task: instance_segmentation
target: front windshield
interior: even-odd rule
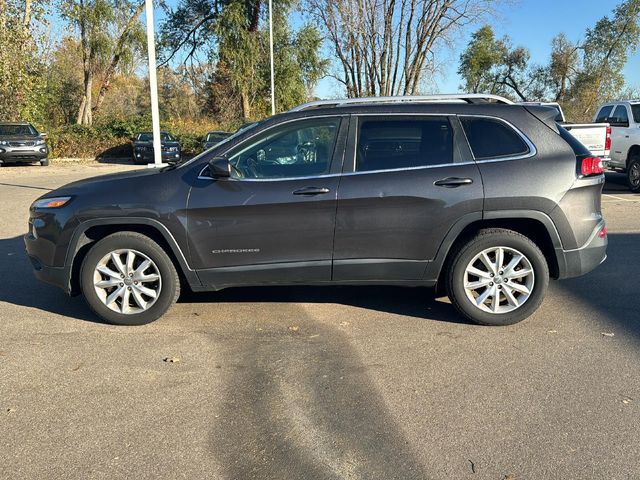
[[[196,161],[209,152],[213,148],[218,148],[223,145],[233,140],[239,136],[249,130],[254,128],[262,122],[254,122],[256,123],[251,123],[241,126],[236,132],[229,136],[224,139],[209,149],[201,153],[188,161],[184,163],[180,163],[180,167],[191,164],[192,162]]]
[[[139,133],[137,140],[140,141],[145,142],[149,142],[153,141],[153,134],[151,133],[141,133],[140,135]],[[173,137],[169,134],[165,132],[161,132],[161,141],[165,142],[168,141],[173,141]]]
[[[19,136],[23,135],[30,136],[37,136],[38,134],[34,127],[28,124],[24,124],[22,125],[0,125],[0,135],[7,136]]]

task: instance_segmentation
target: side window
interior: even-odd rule
[[[230,154],[229,161],[232,166],[232,178],[263,179],[293,178],[326,174],[330,172],[331,160],[340,124],[340,118],[332,118],[296,122],[289,126],[268,132],[256,139],[252,139],[249,146],[240,146],[241,150]]]
[[[423,117],[415,119],[386,120],[376,119],[369,120],[365,117],[360,119],[360,123],[356,156],[356,171],[369,171],[429,166],[453,163],[453,130],[447,117]]]
[[[514,157],[524,155],[529,152],[529,147],[518,133],[512,128],[503,122],[495,119],[480,117],[460,117],[465,132],[475,159],[477,160],[507,157]]]
[[[627,111],[626,106],[622,105],[618,105],[609,120],[613,123],[618,124],[618,126],[627,125],[628,127],[629,119]]]
[[[613,109],[613,105],[609,105],[601,108],[601,109],[597,115],[595,124],[596,123],[606,123]]]

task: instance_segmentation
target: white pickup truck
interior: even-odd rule
[[[557,102],[519,102],[523,105],[532,105],[549,107],[556,111],[555,121],[559,123],[584,145],[595,156],[600,157],[605,165],[609,162],[611,142],[611,130],[610,125],[606,122],[579,124],[567,123],[561,107]]]
[[[640,100],[620,101],[606,103],[600,107],[594,118],[593,122],[608,122],[611,126],[611,157],[608,163],[609,168],[617,171],[626,172],[629,188],[634,192],[640,192]]]

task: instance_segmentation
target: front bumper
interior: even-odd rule
[[[6,163],[31,162],[45,160],[48,156],[48,150],[46,146],[39,146],[23,148],[0,146],[0,163]]]
[[[41,253],[42,247],[38,239],[34,237],[32,233],[29,233],[24,236],[25,247],[27,255],[32,265],[35,277],[39,280],[63,289],[67,294],[71,294],[71,266],[56,267],[47,265],[42,262],[38,254]]]
[[[602,221],[595,230],[586,244],[577,249],[568,250],[558,249],[556,250],[559,266],[559,278],[571,278],[583,275],[593,270],[606,260],[606,251],[608,243],[608,239],[605,234],[602,238],[599,234],[606,225]]]
[[[134,153],[134,161],[137,163],[154,163],[154,150],[135,150]],[[179,161],[181,157],[181,151],[174,152],[162,151],[161,157],[164,162],[175,162]]]

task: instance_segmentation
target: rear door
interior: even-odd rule
[[[339,186],[333,266],[333,279],[338,281],[415,280],[421,279],[428,263],[434,258],[443,239],[454,223],[467,213],[481,213],[483,204],[483,187],[478,168],[470,158],[458,120],[455,116],[435,115],[408,116],[404,115],[363,115],[352,118],[349,144],[345,157],[345,169]]]

